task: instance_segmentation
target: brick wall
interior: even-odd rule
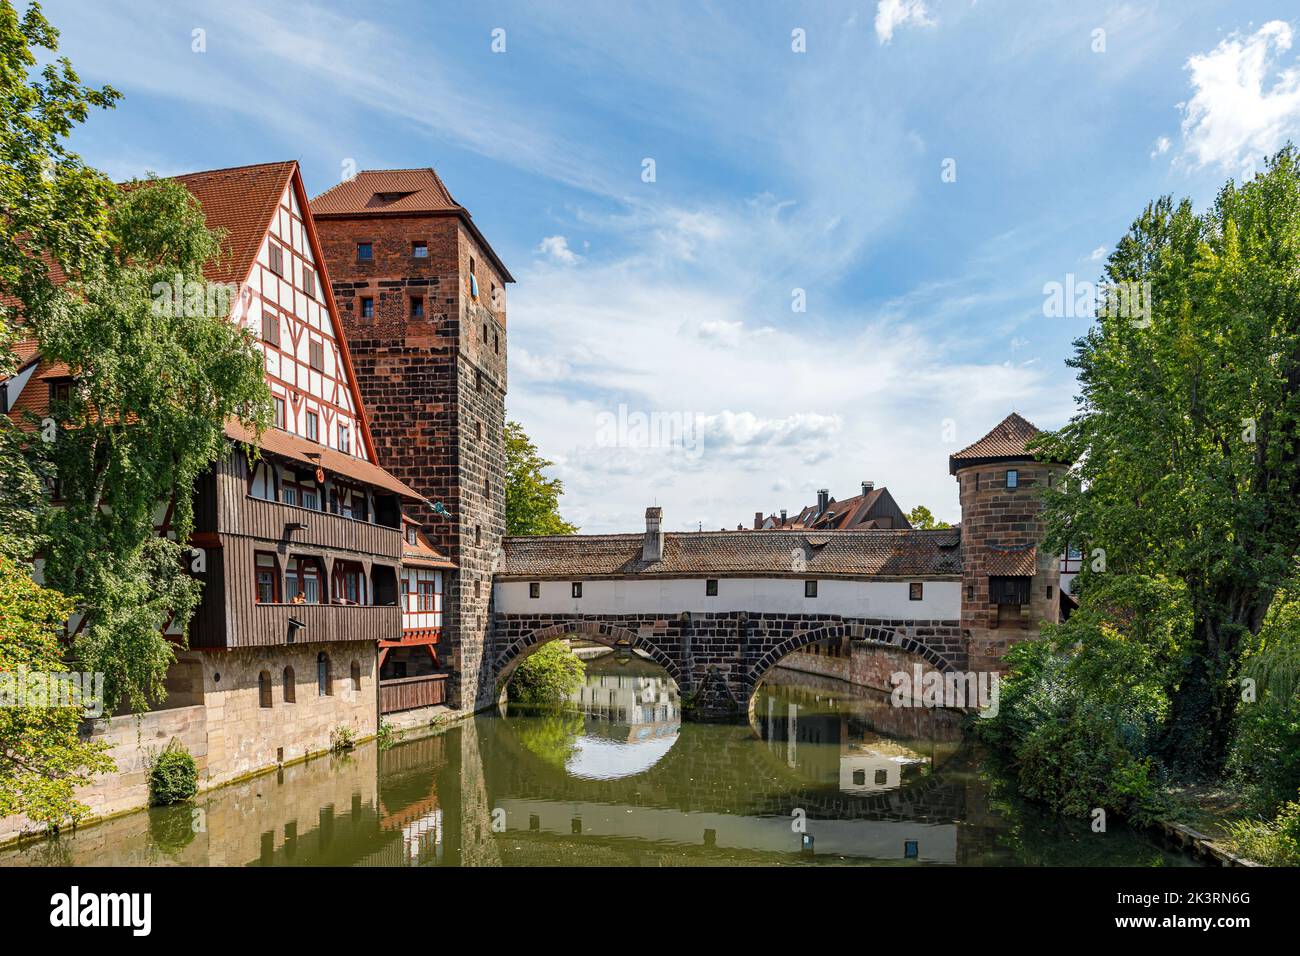
[[[1006,651],[1018,641],[1037,638],[1041,622],[1055,623],[1059,617],[1059,598],[1057,594],[1057,557],[1041,546],[1045,531],[1041,515],[1040,489],[1046,485],[1049,474],[1059,477],[1065,469],[1030,461],[977,465],[957,471],[962,521],[963,586],[961,623],[968,642],[969,667],[973,670],[997,670]],[[1023,608],[1019,627],[998,624],[998,608],[990,603],[989,572],[990,546],[1007,549],[1038,544],[1035,573],[1030,585],[1030,603]],[[1010,490],[1006,486],[1007,468],[1018,469],[1019,487]]]
[[[416,506],[410,510],[434,543],[459,566],[444,588],[445,631],[440,657],[453,671],[450,701],[459,708],[489,704],[492,690],[480,678],[485,633],[490,619],[491,576],[504,532],[504,435],[507,352],[504,280],[457,216],[413,215],[317,219],[319,236],[375,442],[379,463],[433,502],[442,502],[450,517]],[[375,256],[371,262],[358,261],[355,249],[360,242],[370,242]],[[427,259],[410,255],[413,241],[427,242]],[[470,294],[470,260],[479,285],[477,299]],[[374,301],[374,317],[362,316],[362,298]],[[412,310],[412,299],[423,302],[423,317]]]

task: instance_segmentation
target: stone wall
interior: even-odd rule
[[[360,740],[377,732],[376,648],[367,642],[333,642],[234,651],[203,655],[203,685],[208,721],[208,772],[202,782],[207,787],[330,749],[330,734],[340,726],[348,725]],[[319,694],[317,679],[318,654],[326,653],[330,665],[329,694]],[[271,707],[262,706],[258,675],[265,671],[271,677]],[[293,701],[285,700],[285,668],[292,667]],[[352,664],[359,670],[359,687],[352,677]]]
[[[490,649],[491,669],[497,685],[507,679],[519,661],[545,642],[573,634],[605,644],[625,643],[642,650],[667,670],[691,702],[695,716],[728,716],[746,709],[756,683],[780,660],[814,642],[851,639],[917,656],[936,670],[965,669],[965,648],[958,621],[854,619],[828,615],[769,614],[759,615],[731,612],[718,614],[561,616],[495,614]]]
[[[1039,490],[1048,483],[1049,476],[1060,477],[1065,468],[1027,460],[973,466],[957,471],[962,519],[963,592],[961,624],[968,637],[969,668],[976,670],[998,670],[1004,653],[1017,642],[1038,637],[1041,622],[1057,622],[1059,615],[1057,557],[1041,546],[1045,534]],[[1030,603],[1022,608],[1021,619],[1010,626],[998,622],[998,607],[990,603],[989,563],[996,549],[1009,550],[1037,546],[1035,573],[1030,584]],[[1018,487],[1009,489],[1005,486],[1008,467],[1018,471]]]
[[[459,566],[444,587],[444,636],[439,655],[452,669],[450,699],[458,708],[488,704],[492,687],[479,678],[490,612],[492,573],[504,531],[504,443],[506,376],[506,311],[504,279],[456,216],[411,215],[317,219],[317,226],[362,396],[366,404],[380,464],[448,513],[441,516],[422,504],[410,509],[434,544]],[[373,261],[357,261],[356,243],[370,242],[374,251]],[[428,257],[415,258],[409,253],[413,240],[427,241]],[[374,299],[374,317],[361,316],[361,298]],[[470,260],[479,286],[477,298],[470,291]],[[412,299],[423,302],[423,317],[413,314]]]
[[[77,789],[76,798],[89,807],[91,817],[100,817],[148,805],[148,769],[152,759],[174,739],[182,743],[195,759],[202,779],[208,763],[206,713],[202,705],[154,711],[139,715],[125,715],[85,722],[80,733],[83,739],[108,745],[110,755],[116,763],[117,772],[99,776],[89,785]],[[0,844],[27,832],[36,832],[41,828],[20,816],[0,818]]]

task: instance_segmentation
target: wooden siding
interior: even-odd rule
[[[403,631],[400,606],[363,606],[336,604],[258,604],[256,598],[255,554],[260,551],[275,554],[282,582],[289,557],[318,557],[327,576],[322,593],[331,594],[330,581],[337,560],[359,562],[370,581],[375,567],[386,567],[398,574],[402,547],[401,530],[247,496],[247,463],[242,453],[233,452],[215,466],[210,487],[200,480],[197,504],[212,503],[217,543],[208,548],[208,566],[202,603],[190,628],[190,646],[204,650],[262,646],[281,646],[288,643],[290,616],[306,625],[295,633],[294,643],[397,640]],[[286,530],[292,522],[307,525],[303,530]]]
[[[444,703],[447,674],[430,675],[384,680],[380,680],[380,713],[385,714]]]

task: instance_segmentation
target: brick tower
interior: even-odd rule
[[[1040,489],[1058,482],[1067,465],[1038,461],[1025,447],[1040,430],[1014,412],[977,442],[950,456],[950,472],[958,479],[962,524],[963,580],[961,621],[971,670],[999,670],[1002,655],[1017,642],[1038,637],[1041,622],[1055,623],[1060,619],[1058,558],[1042,547],[1045,530],[1041,517]]]
[[[413,513],[433,543],[457,565],[444,593],[444,638],[438,656],[453,670],[451,701],[466,709],[491,702],[492,688],[480,686],[479,675],[490,616],[493,570],[504,531],[504,405],[507,382],[505,284],[514,280],[464,208],[453,199],[433,169],[365,171],[318,196],[311,206],[362,394],[369,413],[379,462],[447,513],[439,514],[431,506]]]

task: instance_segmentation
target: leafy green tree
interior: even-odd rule
[[[13,373],[16,366],[12,343],[32,333],[18,325],[20,313],[30,319],[46,313],[63,293],[50,278],[51,263],[73,272],[97,256],[108,236],[107,202],[114,189],[110,182],[66,147],[67,135],[95,108],[110,108],[120,95],[110,87],[95,89],[83,86],[66,58],[54,59],[36,72],[37,51],[57,52],[58,34],[34,3],[21,18],[10,0],[0,0],[0,151],[4,168],[0,178],[0,379]],[[0,415],[0,552],[20,561],[29,561],[39,548],[38,517],[46,502],[39,477],[21,451],[27,438]]]
[[[263,359],[250,332],[230,320],[224,308],[212,310],[162,296],[176,284],[202,283],[204,266],[220,255],[220,237],[208,229],[199,202],[175,180],[150,180],[115,193],[110,202],[111,245],[67,281],[68,294],[32,322],[45,358],[66,364],[75,375],[75,388],[50,411],[61,427],[31,447],[58,475],[64,505],[44,514],[46,577],[50,585],[77,598],[85,623],[75,636],[74,655],[81,667],[105,673],[107,704],[142,708],[162,698],[165,673],[174,656],[174,645],[163,633],[169,625],[183,633],[200,598],[201,581],[189,574],[194,482],[227,450],[224,422],[235,416],[257,431],[271,423],[270,398],[264,379]],[[168,531],[160,537],[156,524],[165,519]]]
[[[507,422],[505,428],[506,482],[505,506],[507,535],[559,535],[575,533],[578,529],[560,516],[558,500],[563,491],[563,484],[559,479],[547,478],[544,471],[554,463],[545,459],[517,422]]]
[[[1194,773],[1216,774],[1223,769],[1240,691],[1235,682],[1243,649],[1262,625],[1275,593],[1290,576],[1300,545],[1300,269],[1300,177],[1295,150],[1289,146],[1270,160],[1266,172],[1243,185],[1226,184],[1211,207],[1198,216],[1188,200],[1159,199],[1144,210],[1108,260],[1105,279],[1126,296],[1117,296],[1077,345],[1073,359],[1082,391],[1079,411],[1060,432],[1041,438],[1036,450],[1049,457],[1076,462],[1069,482],[1044,492],[1052,547],[1081,542],[1090,556],[1080,581],[1085,602],[1092,578],[1108,575],[1164,575],[1182,583],[1192,615],[1191,629],[1172,688],[1172,711],[1161,750],[1174,765]]]
[[[542,704],[551,705],[563,703],[582,683],[585,677],[585,665],[563,641],[554,641],[544,645],[522,661],[517,668],[507,688],[510,701],[528,704]]]
[[[950,523],[937,520],[929,509],[922,505],[917,505],[907,515],[908,520],[914,529],[925,530],[946,529],[951,527]]]
[[[88,783],[95,774],[110,771],[115,767],[103,744],[83,742],[77,734],[83,714],[78,706],[49,707],[21,706],[25,701],[13,700],[0,707],[0,817],[21,812],[35,822],[55,827],[67,820],[77,820],[89,810],[75,799],[74,787]],[[58,637],[74,603],[56,591],[36,585],[25,567],[0,554],[0,677],[17,682],[24,673],[49,675],[66,672]]]

